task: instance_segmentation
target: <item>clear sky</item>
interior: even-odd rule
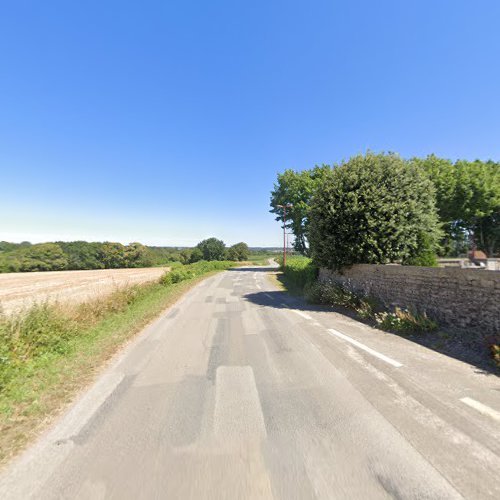
[[[280,228],[269,212],[269,194],[277,173],[286,168],[309,168],[322,163],[334,163],[364,150],[395,151],[406,157],[433,153],[454,159],[500,159],[500,2],[496,0],[330,0],[320,1],[270,0],[84,1],[0,1],[0,239],[42,241],[60,239],[109,240],[169,245],[189,245],[213,235],[232,243],[242,240],[252,245],[280,245]]]

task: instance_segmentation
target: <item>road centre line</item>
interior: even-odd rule
[[[265,296],[272,300],[274,300],[274,299],[270,294],[266,293],[264,293]]]
[[[328,329],[328,332],[332,335],[342,339],[354,345],[368,353],[380,359],[393,366],[398,368],[404,366],[401,363],[370,348],[361,343],[354,339],[336,330],[332,329]]]
[[[460,401],[479,412],[492,418],[500,422],[500,412],[497,411],[473,399],[468,397],[460,398]]]

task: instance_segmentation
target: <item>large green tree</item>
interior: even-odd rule
[[[492,256],[498,251],[498,222],[500,214],[500,164],[491,161],[483,162],[477,160],[473,162],[461,161],[456,162],[457,174],[457,202],[460,212],[459,222],[465,230],[469,233],[472,245],[476,246]]]
[[[276,214],[276,220],[283,223],[284,219],[283,209],[277,205],[292,205],[292,208],[287,208],[286,219],[286,229],[291,230],[294,236],[294,246],[295,250],[305,255],[309,253],[308,242],[308,233],[309,219],[308,215],[310,202],[318,186],[329,172],[332,169],[327,165],[321,165],[309,170],[297,171],[289,169],[278,175],[277,180],[271,193],[271,198],[270,202],[271,208],[270,212]]]
[[[225,256],[226,248],[224,242],[214,237],[203,240],[199,243],[196,248],[201,252],[202,259],[207,261],[220,260],[224,260]]]
[[[227,249],[227,253],[226,255],[228,260],[235,261],[244,261],[248,259],[249,253],[249,248],[247,244],[243,242],[241,242],[232,246]]]
[[[414,165],[409,164],[395,154],[371,154],[359,155],[333,169],[318,187],[311,206],[309,235],[313,259],[319,265],[338,270],[356,263],[386,263],[398,261],[405,263],[431,263],[440,234],[436,209],[434,187],[425,173]]]
[[[441,244],[443,254],[458,254],[464,252],[468,246],[474,245],[492,255],[498,252],[498,221],[500,217],[500,164],[491,161],[485,162],[477,160],[472,162],[461,160],[453,163],[449,160],[439,158],[434,155],[430,155],[424,159],[413,158],[410,162],[426,172],[436,189],[436,200],[438,212],[444,233],[444,237]]]

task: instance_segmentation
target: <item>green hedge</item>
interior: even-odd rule
[[[198,262],[180,267],[178,267],[164,274],[161,279],[160,282],[165,285],[176,283],[197,277],[212,271],[229,269],[237,264],[231,261],[198,261]]]
[[[301,256],[291,256],[287,258],[286,267],[283,267],[282,258],[280,262],[281,268],[284,273],[287,285],[297,289],[303,290],[306,285],[312,283],[316,280],[318,273],[318,269],[309,258]]]

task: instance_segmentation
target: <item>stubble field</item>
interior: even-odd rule
[[[46,301],[55,301],[75,304],[111,293],[118,288],[130,285],[144,283],[159,279],[168,268],[155,268],[112,269],[96,270],[70,271],[12,273],[0,274],[0,308],[6,315],[28,307],[34,303],[38,303]]]

